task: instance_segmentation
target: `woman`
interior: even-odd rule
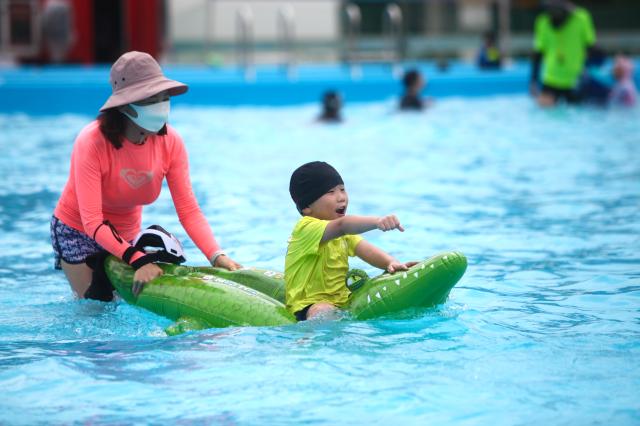
[[[140,230],[142,206],[156,200],[160,192],[163,179],[166,178],[180,221],[189,235],[213,266],[234,270],[241,267],[220,249],[192,191],[189,175],[187,154],[182,140],[176,131],[167,124],[170,98],[185,93],[188,88],[185,84],[166,78],[157,62],[149,54],[132,51],[122,55],[111,68],[110,79],[112,94],[100,110],[100,116],[80,132],[74,144],[69,178],[52,217],[51,234],[56,260],[56,268],[63,270],[75,294],[82,299],[91,282],[92,270],[86,263],[87,258],[104,250],[122,259],[136,269],[133,284],[138,287],[163,273],[151,258],[129,244]]]

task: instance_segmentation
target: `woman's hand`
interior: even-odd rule
[[[153,263],[149,263],[136,270],[134,276],[132,289],[133,295],[137,297],[140,292],[145,284],[151,280],[163,274],[162,269],[157,265]]]
[[[390,230],[397,229],[402,232],[404,232],[404,229],[395,215],[389,215],[378,218],[377,225],[376,225],[378,229],[385,232]]]
[[[213,266],[223,268],[232,271],[243,268],[241,267],[243,266],[239,264],[226,255],[219,255],[215,260]]]
[[[417,264],[418,262],[413,261],[404,263],[398,262],[398,261],[394,259],[389,264],[386,269],[388,272],[392,274],[398,271],[404,271]]]

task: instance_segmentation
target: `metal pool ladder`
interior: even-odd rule
[[[292,80],[295,76],[295,52],[294,48],[295,28],[295,16],[293,8],[288,3],[278,9],[277,20],[277,26],[280,44],[281,44],[284,55],[283,65],[286,71],[288,79]]]
[[[236,20],[237,54],[241,68],[244,70],[244,76],[247,81],[254,81],[256,76],[254,59],[253,54],[254,43],[253,39],[254,31],[254,19],[252,11],[248,6],[244,6],[236,12]]]
[[[362,21],[361,16],[360,8],[357,4],[350,3],[345,6],[344,10],[344,14],[346,21],[346,41],[343,50],[343,60],[349,65],[352,79],[357,79],[361,77],[362,71],[360,66],[355,57],[355,52],[358,46],[358,42],[360,35]]]
[[[390,54],[390,61],[392,65],[392,72],[395,78],[399,78],[402,72],[402,68],[400,64],[404,58],[404,42],[402,25],[403,23],[403,17],[401,8],[396,3],[392,3],[387,5],[383,14],[383,24],[384,32],[389,39],[391,56]]]
[[[386,7],[383,13],[383,31],[389,47],[384,56],[391,63],[393,76],[397,78],[402,74],[401,62],[404,58],[405,44],[403,29],[403,16],[402,9],[395,3],[390,3]],[[361,78],[361,68],[357,56],[362,20],[360,8],[357,4],[349,3],[344,7],[344,15],[346,23],[346,41],[343,52],[343,60],[350,66],[352,79]]]

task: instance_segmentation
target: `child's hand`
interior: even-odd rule
[[[397,229],[402,232],[404,232],[404,229],[395,215],[388,215],[379,218],[377,222],[377,228],[380,230],[385,232],[390,230]]]
[[[402,263],[396,260],[392,260],[386,269],[389,273],[393,274],[397,271],[402,271],[407,270],[411,267],[417,264],[418,262],[413,261],[404,263]]]

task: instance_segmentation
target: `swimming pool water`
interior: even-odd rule
[[[349,213],[372,215],[397,213],[407,232],[368,233],[365,238],[403,260],[422,259],[440,250],[457,249],[468,255],[469,268],[445,305],[371,321],[310,322],[285,327],[215,329],[166,338],[168,320],[120,302],[108,304],[74,300],[62,272],[54,271],[48,231],[49,218],[66,179],[73,138],[90,117],[79,115],[39,116],[0,114],[0,173],[0,389],[0,424],[116,424],[143,423],[218,424],[458,424],[466,425],[561,424],[640,424],[640,127],[640,111],[573,109],[538,110],[525,96],[476,99],[448,98],[424,114],[395,114],[393,101],[347,106],[345,124],[327,127],[313,123],[316,106],[265,108],[211,108],[182,106],[172,111],[172,124],[183,134],[190,156],[194,190],[220,242],[238,262],[282,271],[287,237],[298,216],[288,194],[289,173],[303,162],[320,159],[330,162],[341,172],[350,195]],[[158,201],[144,211],[143,224],[161,223],[185,241],[189,265],[206,262],[179,225],[166,188]],[[351,266],[374,270],[356,260]]]

